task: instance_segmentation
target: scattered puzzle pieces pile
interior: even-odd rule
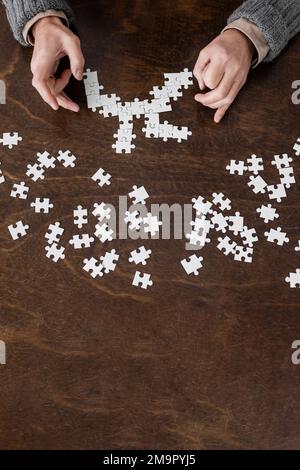
[[[54,169],[58,161],[66,168],[75,166],[76,157],[69,150],[65,151],[59,150],[57,158],[52,156],[46,151],[37,153],[36,163],[27,165],[26,175],[34,182],[45,179],[45,170]],[[45,248],[47,257],[55,262],[65,259],[65,248],[59,245],[60,238],[65,230],[60,227],[60,222],[54,224],[50,224],[48,231],[45,236],[48,242]],[[40,214],[48,214],[54,205],[47,196],[40,198],[36,198],[30,202],[30,207],[33,208],[35,213]],[[9,233],[14,241],[27,235],[29,229],[29,225],[20,220],[8,226]],[[19,183],[13,183],[10,196],[16,199],[27,200],[30,188],[23,180]],[[3,134],[3,145],[6,145],[10,148],[23,139],[16,134]]]
[[[104,116],[119,116],[120,128],[115,136],[117,140],[113,146],[117,153],[130,153],[134,146],[131,141],[136,137],[133,133],[133,117],[139,118],[144,114],[146,126],[143,130],[147,137],[156,137],[164,140],[175,139],[179,142],[186,140],[191,133],[184,127],[180,128],[172,125],[165,121],[162,125],[159,121],[159,113],[171,110],[170,99],[177,100],[182,94],[182,88],[187,89],[192,83],[191,73],[186,70],[178,74],[165,74],[165,84],[161,87],[154,87],[150,93],[154,99],[141,101],[136,98],[133,102],[121,103],[117,95],[101,95],[100,91],[104,88],[99,84],[96,72],[87,72],[85,83],[89,106],[95,111],[98,107]],[[191,222],[191,231],[185,235],[190,249],[198,250],[211,243],[213,232],[222,235],[217,237],[217,249],[226,256],[230,256],[237,262],[252,263],[255,243],[259,241],[255,228],[249,227],[240,211],[232,212],[232,201],[223,193],[213,192],[209,201],[200,196],[192,199],[195,216]],[[263,158],[253,155],[245,160],[231,160],[225,169],[232,175],[242,176],[246,173],[250,174],[247,184],[254,194],[262,194],[279,205],[287,196],[287,192],[296,182],[293,166],[293,158],[287,154],[275,155],[271,163],[278,170],[279,182],[271,186],[261,175],[265,170]],[[139,232],[144,237],[159,237],[162,224],[157,214],[151,212],[147,206],[149,195],[144,186],[134,185],[128,195],[132,203],[124,215],[124,221],[130,230]],[[116,238],[116,234],[110,224],[113,208],[103,202],[94,202],[90,213],[96,218],[95,231],[93,235],[86,233],[74,233],[67,243],[75,250],[89,249],[97,240],[106,245]],[[36,161],[27,165],[26,176],[34,182],[46,179],[46,171],[54,169],[59,162],[66,168],[74,168],[76,164],[76,157],[70,150],[59,150],[56,157],[45,151],[37,153]],[[93,257],[83,259],[83,270],[94,278],[101,277],[115,271],[120,256],[114,248],[97,258]],[[57,221],[49,225],[45,236],[47,243],[45,249],[47,258],[56,263],[65,259],[65,247],[60,243],[65,229]],[[187,275],[198,276],[203,266],[203,258],[195,253],[180,262]],[[153,252],[143,245],[130,252],[128,260],[130,264],[146,266]],[[274,223],[279,217],[278,210],[269,203],[260,205],[256,210],[256,214],[267,224]],[[290,242],[286,232],[279,227],[272,227],[264,233],[267,241],[282,246]],[[89,210],[79,205],[73,210],[74,224],[80,232],[89,223]],[[13,199],[27,200],[30,193],[30,186],[24,181],[12,184],[10,195]],[[38,197],[29,203],[37,214],[48,214],[54,206],[48,197]],[[11,237],[15,241],[26,236],[30,226],[21,220],[7,227]],[[151,274],[135,271],[131,285],[146,289],[153,285]],[[111,185],[111,174],[100,167],[90,178],[101,188]],[[0,142],[10,149],[23,139],[17,133],[4,133]],[[284,279],[292,288],[300,287],[300,268]],[[300,156],[300,138],[294,146],[295,156]],[[0,168],[0,184],[5,183],[5,176]],[[300,252],[300,240],[294,250]]]
[[[293,165],[293,158],[286,154],[275,155],[270,163],[277,169],[279,176],[279,182],[274,185],[269,185],[261,175],[264,170],[263,158],[253,155],[245,161],[239,161],[231,160],[225,169],[232,175],[243,176],[245,172],[252,173],[247,184],[255,194],[262,194],[267,195],[270,200],[280,204],[287,196],[287,192],[296,182]],[[264,233],[268,242],[277,244],[279,247],[290,242],[286,233],[279,227],[274,227]],[[265,224],[269,224],[279,218],[279,215],[276,208],[269,204],[258,207],[256,211],[260,218],[263,219]],[[286,278],[287,282],[290,282],[291,287],[297,287],[298,283],[300,270],[297,270],[296,273],[291,273],[289,278]],[[300,157],[300,137],[293,147],[296,157]],[[295,247],[295,251],[300,251],[300,241],[298,246]]]

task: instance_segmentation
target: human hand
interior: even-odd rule
[[[33,75],[32,84],[46,103],[50,105],[54,110],[58,110],[60,106],[75,112],[79,112],[79,106],[68,97],[63,91],[69,81],[72,74],[78,80],[82,80],[83,76],[84,58],[81,49],[79,38],[66,27],[58,17],[45,17],[36,22],[32,28],[32,32],[34,39],[34,48],[31,63],[31,70]],[[68,56],[70,61],[70,69],[64,70],[60,77],[54,77],[60,61],[64,56]]]
[[[254,46],[250,39],[238,30],[234,29],[229,29],[214,39],[208,46],[201,50],[194,68],[194,75],[198,81],[201,92],[208,88],[212,90],[205,93],[199,93],[195,96],[195,100],[203,105],[217,110],[214,116],[214,121],[219,124],[226,112],[233,102],[241,89],[246,82],[255,50]]]

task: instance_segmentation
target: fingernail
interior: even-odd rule
[[[75,74],[75,78],[80,81],[81,81],[83,77],[83,73],[82,70],[76,70]]]

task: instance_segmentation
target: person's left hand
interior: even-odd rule
[[[62,107],[75,112],[79,112],[79,106],[67,96],[64,90],[68,83],[72,74],[78,80],[82,80],[83,76],[84,59],[79,38],[66,27],[60,18],[56,17],[46,17],[37,21],[32,28],[32,34],[34,38],[34,48],[31,63],[31,70],[33,75],[32,84],[41,96],[43,100],[55,110],[57,110]],[[66,56],[70,59],[70,68],[65,69],[59,77],[56,77],[56,72],[61,59]]]

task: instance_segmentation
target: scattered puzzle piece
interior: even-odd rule
[[[218,239],[219,245],[218,243],[217,247],[221,252],[227,256],[230,254],[234,254],[235,253],[235,249],[237,245],[236,243],[227,236],[223,237],[225,238],[219,237]]]
[[[202,267],[202,265],[203,257],[198,256],[194,254],[187,259],[182,259],[181,264],[188,275],[193,274],[198,277],[199,273],[199,272]]]
[[[244,228],[244,217],[241,216],[239,212],[236,212],[235,215],[231,216],[227,216],[226,218],[228,222],[228,230],[233,232],[236,236],[241,232],[243,232]]]
[[[247,159],[248,171],[253,173],[253,175],[258,175],[260,171],[262,171],[264,170],[263,159],[259,157],[258,157],[254,154],[249,158]]]
[[[135,184],[133,187],[133,192],[132,190],[129,194],[129,196],[132,200],[134,205],[140,204],[144,204],[146,203],[146,199],[149,198],[149,195],[144,187],[145,186],[137,187]]]
[[[103,223],[101,224],[97,224],[95,227],[95,236],[103,243],[107,242],[108,241],[112,241],[114,232],[112,229],[110,229],[107,223]]]
[[[230,163],[226,166],[226,170],[232,175],[237,175],[242,176],[247,169],[247,166],[246,166],[244,161],[242,161],[230,160]]]
[[[143,219],[138,211],[134,211],[132,212],[126,211],[125,213],[125,217],[124,219],[125,223],[129,224],[129,228],[132,230],[140,230]]]
[[[208,238],[208,233],[204,231],[201,233],[200,233],[197,231],[194,230],[190,233],[186,234],[186,238],[188,239],[190,244],[192,245],[204,247],[206,243],[210,243],[212,239]]]
[[[34,182],[38,181],[39,179],[44,180],[45,176],[44,175],[45,169],[41,166],[37,164],[31,165],[32,164],[28,164],[27,167],[26,176],[30,177]]]
[[[267,188],[270,201],[271,200],[275,199],[278,203],[281,203],[283,198],[286,198],[287,196],[286,189],[285,191],[285,187],[283,184],[279,184],[277,185],[273,185],[267,186]]]
[[[217,232],[220,231],[223,233],[225,233],[228,226],[227,218],[221,213],[215,211],[214,210],[213,215],[211,218],[211,222],[214,228]]]
[[[271,228],[269,232],[265,232],[265,234],[264,234],[267,239],[268,242],[275,243],[280,246],[283,246],[284,244],[289,242],[289,238],[288,238],[286,233],[282,231],[281,227],[276,228],[278,229],[273,229]]]
[[[75,155],[74,155],[68,150],[65,151],[59,150],[57,160],[62,163],[65,168],[70,167],[75,167],[75,163],[76,159]]]
[[[37,153],[37,160],[40,166],[47,169],[51,168],[55,168],[55,164],[56,158],[52,156],[46,151],[42,152],[44,153]]]
[[[54,243],[58,243],[60,240],[60,239],[64,232],[64,228],[63,228],[60,226],[60,222],[55,222],[54,224],[50,224],[48,228],[48,230],[45,235],[45,237],[48,241],[48,244],[51,245]]]
[[[17,221],[16,224],[12,224],[8,226],[8,229],[13,240],[16,240],[27,235],[27,231],[29,230],[29,225],[24,225],[24,223],[20,220],[21,221]]]
[[[74,225],[75,225],[80,229],[86,224],[88,223],[88,218],[87,220],[88,213],[87,209],[83,209],[81,205],[80,205],[73,211],[74,219]]]
[[[47,258],[51,259],[52,261],[56,263],[60,260],[66,259],[64,254],[65,248],[61,246],[60,246],[56,243],[52,243],[52,244],[45,247],[46,253]]]
[[[103,267],[105,273],[107,274],[114,271],[116,267],[116,265],[119,259],[119,255],[117,254],[115,249],[114,249],[109,252],[106,252],[105,255],[100,257]]]
[[[212,225],[211,221],[203,216],[199,217],[196,217],[195,220],[191,221],[191,226],[192,226],[194,231],[202,233],[204,232],[208,234],[209,233],[212,226]]]
[[[143,246],[142,246],[137,249],[131,252],[130,254],[129,261],[130,263],[134,262],[136,265],[142,263],[140,264],[145,265],[147,264],[147,260],[149,259],[152,252],[152,250],[145,250],[147,249]]]
[[[193,198],[192,200],[193,204],[193,208],[195,209],[198,216],[205,215],[209,213],[212,213],[212,209],[211,209],[213,204],[209,201],[206,201],[202,196],[198,196],[197,200],[196,198]]]
[[[248,182],[248,186],[252,189],[255,194],[259,194],[259,193],[263,194],[266,192],[265,188],[267,187],[267,183],[266,182],[260,175],[256,176],[250,176],[250,181]]]
[[[300,269],[297,269],[296,272],[294,272],[290,273],[288,277],[286,277],[285,281],[290,284],[290,287],[293,288],[300,288]]]
[[[288,189],[290,189],[291,185],[296,183],[296,181],[294,175],[294,171],[292,167],[287,167],[279,170],[280,178],[280,183],[286,187]]]
[[[253,252],[253,248],[248,247],[236,246],[234,256],[234,260],[239,262],[242,261],[246,263],[252,263]]]
[[[300,156],[300,138],[298,138],[297,141],[294,146],[293,149],[295,151],[295,155],[298,156]]]
[[[147,288],[152,286],[153,285],[153,281],[149,278],[151,278],[151,275],[146,273],[143,273],[143,274],[138,271],[136,271],[132,284],[133,286],[140,287],[143,289],[147,289]]]
[[[13,146],[17,146],[20,141],[22,141],[22,137],[17,133],[16,132],[14,133],[3,133],[1,140],[0,138],[0,143],[4,144],[3,145],[3,146],[7,146],[10,150],[11,148],[12,150]]]
[[[16,183],[13,186],[13,188],[10,194],[11,197],[26,200],[28,196],[29,188],[25,183],[23,180],[22,182],[18,183],[20,184]]]
[[[293,159],[286,154],[282,154],[284,155],[275,155],[274,158],[271,163],[273,165],[279,170],[281,169],[290,167],[290,163],[294,162],[293,161]]]
[[[36,213],[41,213],[48,214],[51,208],[52,209],[54,207],[52,203],[50,203],[50,199],[48,198],[36,198],[35,201],[30,204],[34,209]]]
[[[111,217],[111,208],[107,206],[103,201],[101,204],[95,203],[93,207],[94,207],[94,210],[92,212],[93,216],[95,216],[101,223],[104,219],[108,219],[108,221]]]
[[[246,225],[243,230],[240,234],[242,240],[244,245],[247,245],[252,248],[254,243],[258,241],[258,237],[255,229],[253,228],[249,229]]]
[[[90,274],[92,278],[101,277],[103,276],[103,271],[102,273],[103,267],[103,266],[100,261],[99,261],[93,257],[89,258],[84,259],[84,263],[83,270]]]
[[[94,239],[92,236],[91,238],[89,234],[83,234],[79,235],[73,235],[72,239],[69,240],[69,244],[73,245],[74,249],[76,249],[89,248],[94,241]]]
[[[148,216],[143,218],[143,226],[145,233],[150,233],[153,238],[158,232],[159,234],[160,226],[162,226],[162,222],[158,220],[158,218],[157,216],[153,216],[150,212],[146,215]]]
[[[258,215],[263,219],[266,224],[279,218],[279,214],[277,213],[276,209],[271,206],[271,204],[266,205],[263,205],[259,208],[257,208],[256,212],[260,214]]]
[[[213,204],[218,205],[221,211],[222,211],[231,209],[231,203],[230,199],[226,198],[223,193],[214,193],[212,194],[213,198]]]
[[[97,171],[91,178],[94,181],[101,187],[102,187],[105,185],[110,185],[111,183],[110,178],[111,180],[111,175],[104,170],[103,168],[99,168]]]

